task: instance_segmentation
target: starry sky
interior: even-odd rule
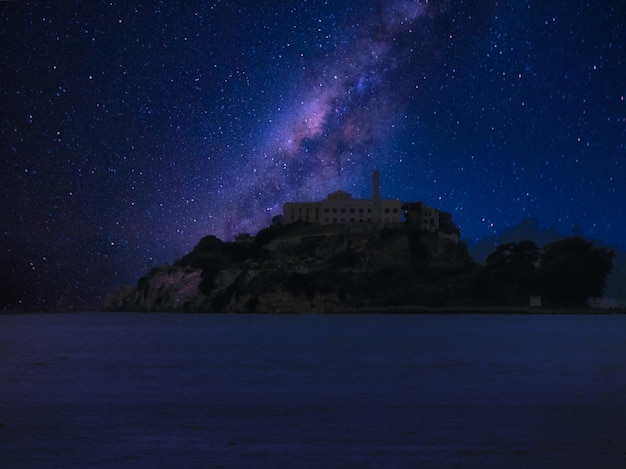
[[[455,0],[352,0],[139,2],[84,0],[60,2],[0,1],[0,307],[35,309],[98,307],[104,295],[121,283],[133,282],[151,267],[179,259],[207,233],[226,239],[267,226],[286,200],[317,200],[340,188],[358,197],[369,198],[371,170],[380,166],[383,197],[423,202],[451,213],[469,245],[531,217],[567,235],[575,227],[589,238],[626,249],[626,52],[626,5],[623,1]]]

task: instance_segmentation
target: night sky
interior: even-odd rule
[[[0,307],[45,309],[98,307],[102,296],[123,282],[133,282],[151,267],[179,259],[205,235],[213,233],[224,239],[267,226],[285,201],[320,199],[333,190],[343,189],[358,197],[369,198],[371,170],[380,166],[383,197],[419,201],[452,213],[467,244],[500,232],[530,216],[568,235],[575,225],[589,238],[626,249],[626,4],[622,1],[573,2],[564,0],[374,1],[317,0],[286,2],[230,1],[147,2],[107,1],[44,2],[0,1],[0,293]]]

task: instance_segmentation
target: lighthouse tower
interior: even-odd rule
[[[377,166],[372,173],[372,222],[376,227],[380,226],[381,222],[381,208],[380,185],[380,170]]]

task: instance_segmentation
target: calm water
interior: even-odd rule
[[[377,316],[114,314],[88,313],[0,316],[0,468],[85,467],[335,467],[340,468],[427,467],[589,467],[626,468],[626,316],[489,316],[477,315]]]

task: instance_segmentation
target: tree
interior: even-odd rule
[[[501,268],[506,267],[513,273],[518,274],[526,271],[533,270],[536,266],[540,258],[540,250],[534,242],[526,240],[521,242],[508,243],[498,246],[496,250],[486,258],[486,262],[487,266]]]
[[[590,297],[601,297],[604,292],[606,279],[612,269],[615,251],[595,246],[593,242],[579,237],[571,237],[545,245],[540,271],[538,276],[542,293],[551,305],[558,306],[585,306]]]
[[[487,257],[485,271],[480,280],[481,296],[502,302],[517,304],[526,304],[530,295],[536,291],[537,286],[537,266],[539,262],[541,251],[533,241],[521,241],[514,243],[508,243],[498,246],[496,250]]]

